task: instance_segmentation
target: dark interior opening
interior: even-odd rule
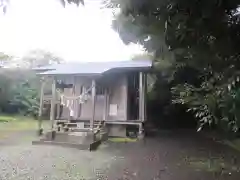
[[[137,72],[131,72],[133,73],[129,73],[128,78],[128,119],[131,120],[138,120],[139,118],[139,73]]]

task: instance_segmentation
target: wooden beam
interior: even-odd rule
[[[105,85],[104,90],[104,106],[103,110],[104,108],[103,113],[103,119],[104,121],[107,120],[107,111],[108,97],[107,98],[108,94],[107,88]]]
[[[145,121],[145,111],[146,97],[146,75],[144,72],[143,77],[143,83],[142,98],[142,121]]]
[[[108,120],[109,115],[109,111],[110,97],[110,92],[111,90],[109,86],[107,90],[106,104],[106,120]]]
[[[58,101],[61,102],[57,104],[57,115],[56,119],[60,119],[60,106],[61,104],[60,103],[62,102]]]
[[[56,99],[56,82],[55,78],[53,78],[52,83],[52,93],[51,108],[50,115],[51,127],[51,131],[55,130],[54,129],[55,112],[55,107],[56,101],[55,103]]]
[[[145,98],[144,95],[145,91],[144,88],[145,90],[144,83],[144,74],[145,73],[141,72],[139,74],[139,120],[142,122],[144,121],[144,112],[145,114],[144,109],[145,109],[144,104],[145,99],[143,98]],[[141,123],[139,126],[139,128],[138,137],[141,138],[143,137],[143,124]]]
[[[82,109],[82,104],[78,102],[78,112],[77,116],[78,118],[81,117]],[[78,80],[78,84],[79,82],[78,87],[79,88],[78,91],[79,95],[82,95],[83,91],[82,93],[83,89],[83,87],[80,80]]]
[[[129,116],[128,109],[128,77],[126,74],[125,79],[124,83],[125,81],[124,86],[124,94],[125,102],[124,100],[125,106],[125,120],[128,120]]]
[[[74,96],[75,98],[77,90],[76,83],[77,85],[77,80],[76,76],[73,76],[73,81],[72,96]],[[73,100],[72,104],[73,102],[72,110],[73,108],[73,119],[77,118],[77,115],[76,117],[77,113],[77,109],[78,111],[77,106],[77,101],[75,100]]]
[[[92,129],[93,131],[94,126],[95,114],[95,110],[96,96],[96,82],[94,78],[92,81],[92,118],[90,122],[90,129]]]
[[[142,122],[143,118],[143,73],[141,72],[139,72],[139,120],[141,120]]]
[[[146,122],[147,118],[147,73],[145,74],[144,83],[145,84],[144,87],[145,85],[144,92],[144,119]]]
[[[44,96],[44,91],[45,81],[43,77],[40,81],[41,81],[41,85],[40,98],[39,110],[38,115],[38,125],[39,135],[42,135],[43,130],[42,126],[42,122],[43,108],[44,98],[43,100]]]

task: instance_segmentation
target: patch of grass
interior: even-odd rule
[[[238,150],[239,152],[240,150],[240,139],[236,139],[231,141],[229,140],[223,140],[223,143],[233,148],[234,149]]]
[[[220,136],[220,137],[215,138],[215,135],[207,134],[207,137],[218,143],[220,143],[228,146],[238,151],[240,151],[240,138],[232,140],[226,139],[225,138]]]
[[[16,120],[17,119],[13,116],[5,115],[0,115],[0,123],[3,122],[11,122]]]
[[[115,138],[111,138],[107,139],[111,142],[115,142],[117,143],[124,142],[136,142],[137,140],[137,138],[123,138],[117,137]]]
[[[188,164],[196,170],[199,171],[216,172],[223,172],[221,173],[228,172],[239,172],[240,170],[238,167],[230,165],[230,164],[225,162],[224,159],[220,158],[214,159],[195,158],[191,158],[186,160]]]
[[[0,138],[3,138],[15,132],[19,131],[36,130],[38,129],[38,121],[33,119],[29,117],[17,116],[12,116],[0,115],[0,119],[2,119],[3,120],[1,121],[5,123],[0,123]],[[49,121],[43,121],[43,128],[45,129],[48,127]]]

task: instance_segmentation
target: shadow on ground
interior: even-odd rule
[[[165,131],[153,137],[146,138],[144,141],[136,143],[120,144],[108,144],[107,151],[116,153],[118,158],[120,159],[115,168],[110,168],[107,174],[109,179],[134,179],[143,180],[147,179],[176,180],[180,179],[189,180],[211,180],[215,179],[220,180],[235,180],[239,179],[240,171],[239,161],[240,157],[238,152],[228,147],[205,138],[201,135],[193,131],[179,131],[171,132]]]
[[[0,147],[0,179],[15,180],[19,180],[32,179],[36,180],[45,179],[59,179],[82,180],[86,179],[131,180],[178,180],[182,179],[187,180],[237,180],[240,173],[239,165],[240,157],[238,152],[228,147],[205,138],[196,132],[188,131],[176,131],[172,132],[162,132],[153,137],[149,137],[142,141],[129,143],[118,143],[108,142],[101,145],[99,149],[95,152],[80,151],[75,149],[71,149],[49,146],[32,146],[29,139],[25,137],[34,137],[33,132],[16,134],[9,139],[8,143],[3,143]]]

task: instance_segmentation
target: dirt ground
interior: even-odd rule
[[[32,131],[22,131],[13,133],[7,137],[0,139],[0,180],[25,180],[29,179],[40,180],[44,179],[59,180],[139,180],[233,180],[238,180],[240,173],[240,154],[234,150],[224,145],[205,138],[199,134],[191,131],[184,131],[164,132],[160,133],[156,136],[147,138],[143,141],[128,143],[117,143],[107,142],[101,145],[97,151],[93,152],[50,146],[35,146],[31,145],[31,141],[36,137],[36,132]]]

